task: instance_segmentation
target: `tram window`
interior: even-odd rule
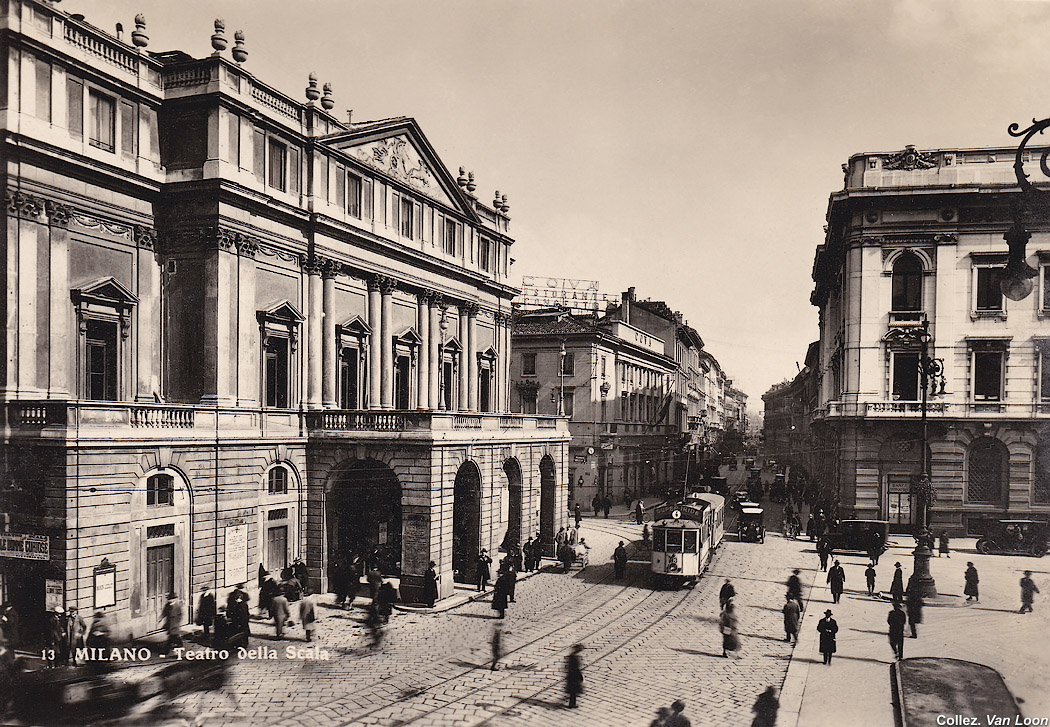
[[[684,532],[684,553],[697,553],[698,551],[697,547],[698,541],[698,531],[694,530],[690,530]]]
[[[682,552],[682,530],[667,530],[667,544],[666,548],[667,552]]]
[[[657,552],[665,552],[665,539],[666,531],[662,529],[653,529],[653,550]]]

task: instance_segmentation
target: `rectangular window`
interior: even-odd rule
[[[536,375],[536,353],[522,353],[522,375]]]
[[[568,352],[563,356],[561,356],[561,374],[568,376],[574,375],[574,355],[572,352]]]
[[[412,200],[403,196],[400,199],[400,232],[403,237],[413,239],[415,230],[414,217],[414,204]]]
[[[174,504],[173,498],[174,484],[174,480],[171,475],[163,474],[158,474],[152,476],[147,479],[146,501],[147,506],[169,506]]]
[[[159,158],[159,131],[156,110],[146,107],[142,107],[140,111],[146,131],[148,146],[146,157],[157,162]]]
[[[286,520],[288,517],[288,508],[279,508],[275,509],[272,509],[267,512],[267,521],[273,521]]]
[[[481,239],[479,249],[479,267],[483,270],[487,271],[490,270],[491,264],[491,241],[485,239]]]
[[[288,339],[280,336],[270,336],[264,350],[265,391],[265,407],[288,408],[289,368],[289,352]]]
[[[1003,361],[1004,355],[1002,351],[975,351],[973,355],[974,377],[974,399],[978,401],[1000,401],[1002,397],[1002,383]]]
[[[147,526],[147,539],[161,538],[166,537],[174,537],[175,533],[175,524],[173,523],[164,524],[155,526]]]
[[[346,205],[346,178],[347,180],[346,169],[341,165],[334,165],[334,174],[335,190],[333,204],[343,210]]]
[[[572,418],[574,414],[574,391],[569,390],[564,392],[563,399],[563,408],[565,416]]]
[[[316,168],[318,172],[315,184],[315,195],[322,199],[329,200],[329,161],[322,157],[316,163]]]
[[[92,146],[113,152],[115,148],[115,99],[92,90],[89,93],[91,124],[89,142]]]
[[[362,192],[362,217],[365,219],[372,219],[373,215],[373,185],[372,180],[364,178]]]
[[[919,397],[919,353],[898,352],[893,354],[893,374],[892,397],[897,400],[908,401],[917,401]]]
[[[83,136],[84,120],[84,94],[83,83],[79,80],[75,78],[67,76],[67,123],[70,133],[75,136],[79,137]]]
[[[362,181],[359,176],[352,174],[347,174],[347,210],[350,215],[359,218],[362,216]]]
[[[99,401],[115,401],[117,397],[118,371],[118,339],[117,326],[115,322],[88,320],[86,326],[86,379],[85,386],[87,399]]]
[[[1050,348],[1045,348],[1040,351],[1039,359],[1040,363],[1040,400],[1044,402],[1050,402]]]
[[[666,552],[682,552],[683,540],[683,533],[681,529],[666,529]]]
[[[289,191],[297,196],[300,192],[300,173],[301,169],[299,148],[293,147],[289,151]]]
[[[41,119],[50,122],[52,117],[51,113],[52,109],[52,103],[51,84],[52,78],[51,65],[45,61],[36,58],[35,66],[36,88],[36,116]]]
[[[359,353],[357,348],[344,348],[340,361],[340,405],[342,409],[351,410],[360,408],[359,395]]]
[[[535,415],[537,412],[537,391],[533,390],[525,390],[521,392],[521,413]]]
[[[490,368],[486,366],[479,368],[479,387],[478,391],[479,405],[479,411],[484,412],[491,412],[491,394],[492,372]]]
[[[239,165],[240,157],[240,117],[236,114],[227,112],[228,136],[226,150],[226,160],[234,165]]]
[[[268,156],[267,160],[268,164],[267,179],[268,186],[282,191],[286,191],[287,167],[287,147],[282,143],[273,139],[268,139]]]
[[[455,220],[445,219],[444,224],[444,250],[446,254],[452,255],[456,255],[456,225]]]
[[[121,151],[124,156],[134,156],[136,152],[135,140],[137,135],[135,105],[121,100],[120,106],[121,142]]]
[[[274,495],[279,494],[287,494],[288,490],[288,470],[281,466],[278,466],[271,469],[268,474],[268,494]]]
[[[410,408],[410,390],[412,374],[411,357],[402,355],[396,357],[394,372],[394,405],[397,410],[406,410]]]
[[[1003,311],[1003,298],[999,283],[1002,268],[996,267],[978,267],[976,277],[976,311]]]
[[[1050,311],[1050,265],[1046,265],[1042,267],[1042,309],[1045,311]]]
[[[260,183],[264,183],[266,178],[265,173],[266,141],[265,134],[261,131],[257,129],[253,131],[253,171],[256,178]]]
[[[601,361],[601,375],[603,379],[606,377],[606,368],[607,358],[602,356]]]

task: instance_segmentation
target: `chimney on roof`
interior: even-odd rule
[[[673,313],[674,321],[675,323],[680,325],[683,324],[683,314],[677,311]]]
[[[622,293],[621,319],[625,324],[630,324],[631,320],[631,305],[635,300],[635,287],[628,287],[628,290]]]

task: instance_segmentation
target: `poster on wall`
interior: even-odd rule
[[[224,585],[233,586],[241,583],[245,583],[248,579],[248,560],[247,556],[248,526],[244,523],[227,525],[224,530],[224,556],[225,574]]]
[[[115,586],[116,578],[116,567],[104,559],[102,563],[94,569],[94,608],[99,609],[116,605],[116,590]]]
[[[64,580],[45,579],[45,610],[52,611],[59,607],[64,607]]]

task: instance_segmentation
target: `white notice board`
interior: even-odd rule
[[[248,581],[248,524],[238,524],[226,526],[224,530],[225,534],[224,543],[224,559],[225,571],[224,586],[233,586]]]

